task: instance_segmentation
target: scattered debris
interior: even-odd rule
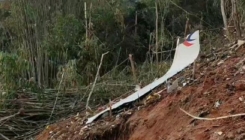
[[[237,43],[238,47],[234,50],[237,50],[242,46],[245,44],[245,40],[238,40]]]
[[[139,91],[141,88],[141,86],[139,85],[135,85],[135,87],[134,91]]]
[[[224,60],[222,60],[218,62],[217,66],[219,66],[224,63]]]
[[[221,131],[215,133],[218,134],[220,136],[224,133]]]
[[[221,105],[220,101],[216,101],[214,107],[217,108]]]
[[[167,93],[171,93],[175,92],[182,89],[181,88],[179,85],[179,80],[177,79],[175,80],[171,83],[168,81],[167,84]]]
[[[242,96],[238,98],[240,99],[239,100],[242,102],[244,101],[244,97]]]
[[[161,94],[160,96],[159,92],[151,94],[144,100],[144,105],[145,105],[155,102],[161,98]]]

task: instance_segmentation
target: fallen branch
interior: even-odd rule
[[[11,140],[5,136],[4,135],[0,133],[0,136],[5,140]]]
[[[245,113],[236,114],[232,115],[223,116],[219,117],[211,118],[198,117],[191,114],[181,108],[180,109],[180,110],[189,116],[195,119],[202,120],[209,120],[207,121],[217,120],[229,118],[243,116],[245,116]]]
[[[242,46],[245,44],[245,41],[243,40],[238,40],[236,45],[238,45],[237,49],[236,47],[235,50],[236,51]]]
[[[50,123],[50,121],[54,112],[54,110],[55,110],[58,99],[60,92],[62,82],[63,82],[65,71],[63,70],[62,76],[59,84],[58,91],[56,95],[55,101],[53,107],[49,118],[48,123]]]
[[[35,92],[28,91],[23,93],[27,95],[25,99],[8,99],[8,101],[11,106],[1,108],[0,113],[0,140],[17,139],[30,139],[34,137],[44,128],[49,124],[56,122],[55,120],[62,118],[67,118],[71,113],[78,112],[86,112],[82,101],[81,104],[77,104],[77,92],[65,91],[64,93],[58,95],[58,98],[57,97],[58,88],[56,89],[45,89],[42,94],[42,98],[38,98]],[[53,113],[52,118],[49,123],[49,118],[54,106],[54,100],[58,99],[55,107]],[[16,92],[19,96],[24,92],[21,90]],[[23,108],[16,108],[16,106],[20,106],[20,104],[23,105]]]
[[[20,114],[20,111],[18,111],[18,112],[12,115],[1,118],[0,117],[0,122],[1,122],[8,119],[12,118]]]
[[[89,101],[94,89],[96,83],[99,75],[100,68],[101,68],[104,56],[105,55],[109,53],[110,52],[107,52],[102,54],[99,66],[97,70],[96,76],[92,86],[91,90],[87,99],[86,106],[86,111],[89,107]]]

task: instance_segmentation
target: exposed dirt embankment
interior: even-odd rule
[[[245,68],[243,61],[245,58],[245,53],[244,48],[241,48],[229,56],[229,50],[221,53],[221,51],[217,52],[217,57],[213,58],[212,56],[202,56],[202,58],[197,64],[195,78],[196,80],[183,88],[180,93],[176,93],[167,95],[166,91],[161,92],[162,99],[154,103],[138,109],[132,109],[125,112],[119,118],[117,115],[113,121],[107,120],[101,120],[92,126],[88,127],[84,127],[82,117],[76,116],[56,124],[52,125],[41,133],[37,138],[39,140],[53,139],[74,140],[86,139],[125,140],[168,140],[184,139],[201,140],[207,139],[211,140],[226,139],[245,139],[245,116],[231,117],[212,121],[195,119],[189,116],[179,109],[182,108],[193,115],[206,118],[212,118],[233,115],[239,113],[245,113],[245,80],[244,76]],[[183,73],[176,76],[176,79],[179,75],[183,75]]]

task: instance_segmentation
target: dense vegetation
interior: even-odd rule
[[[99,77],[91,98],[94,104],[103,103],[107,103],[110,98],[114,98],[133,89],[135,84],[141,83],[146,84],[165,73],[166,69],[171,61],[174,51],[168,51],[174,49],[177,35],[184,37],[186,22],[189,18],[189,33],[197,29],[202,30],[201,35],[202,43],[208,48],[213,42],[213,38],[217,37],[217,33],[222,33],[223,22],[220,10],[220,1],[208,0],[203,1],[189,0],[92,0],[89,1],[82,0],[15,0],[0,3],[0,75],[1,105],[6,98],[11,99],[18,97],[18,91],[29,92],[33,93],[38,99],[42,99],[46,89],[58,89],[58,92],[66,93],[68,91],[77,94],[81,102],[85,101],[91,88],[91,84],[94,80],[100,63],[101,55],[109,51],[104,57],[102,66],[99,72]],[[244,2],[240,0],[238,6],[239,15],[242,23],[245,17]],[[129,58],[129,54],[133,54],[134,61],[136,68],[136,80],[132,74]],[[225,6],[228,19],[232,17],[230,13],[230,3],[227,2]]]

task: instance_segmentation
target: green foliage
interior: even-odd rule
[[[19,82],[21,79],[22,81],[22,74],[27,70],[28,66],[28,62],[26,61],[21,59],[21,58],[14,54],[12,54],[0,52],[0,76],[1,80],[0,85],[1,85],[1,89],[8,90],[14,90],[22,86]]]
[[[98,38],[94,36],[92,38],[80,43],[79,46],[81,50],[81,51],[79,55],[80,56],[78,60],[78,67],[81,71],[79,72],[81,76],[82,75],[83,82],[81,83],[87,84],[91,83],[94,79],[100,62],[100,58],[102,54],[102,53],[106,51],[103,44],[100,44]]]
[[[81,78],[82,78],[77,72],[77,65],[76,67],[77,63],[76,60],[69,60],[71,61],[67,61],[69,62],[63,66],[61,66],[60,65],[59,70],[57,74],[57,81],[61,82],[58,84],[63,84],[60,86],[67,89],[72,88],[77,88],[78,84],[81,83]],[[63,78],[62,76],[63,74]]]
[[[66,63],[67,61],[68,60],[77,58],[78,54],[78,52],[80,49],[78,45],[79,41],[82,40],[82,36],[85,32],[83,27],[82,26],[82,21],[78,20],[74,15],[68,15],[63,17],[62,15],[58,15],[56,18],[54,25],[51,26],[51,30],[47,36],[44,41],[44,46],[46,47],[46,51],[48,52],[49,57],[56,59],[60,59],[61,63]]]

